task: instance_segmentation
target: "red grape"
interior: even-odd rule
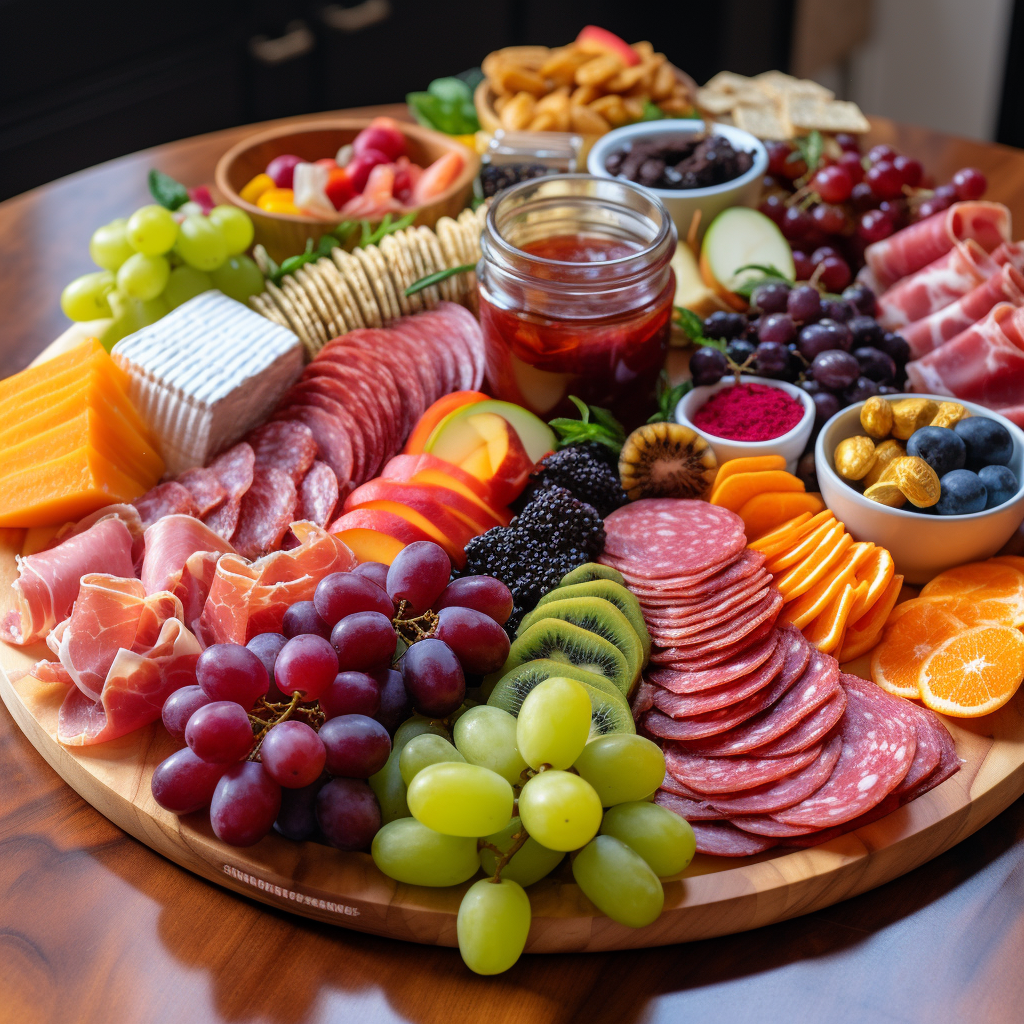
[[[839,411],[841,404],[837,396],[827,391],[821,391],[811,396],[815,406],[815,430],[820,430],[824,423]]]
[[[858,227],[858,233],[866,241],[870,243],[877,242],[891,235],[893,231],[893,224],[888,215],[879,210],[870,210],[861,216]]]
[[[385,123],[373,123],[358,133],[353,142],[353,151],[357,156],[369,149],[376,149],[383,153],[391,160],[395,160],[405,152],[405,137],[399,129]]]
[[[259,698],[267,693],[269,688],[269,677],[267,671],[259,657],[247,648],[236,644],[227,643],[211,645],[199,656],[196,667],[197,682],[212,700],[237,702],[246,710],[250,710]]]
[[[864,170],[859,153],[845,150],[837,162],[837,166],[843,168],[849,176],[853,186],[863,181],[864,174]]]
[[[198,757],[187,747],[174,752],[154,769],[151,779],[151,788],[154,799],[161,807],[178,815],[184,815],[205,807],[210,804],[216,785],[229,766],[205,762]]]
[[[451,607],[441,610],[435,632],[436,637],[448,644],[454,652],[466,673],[485,674],[498,670],[504,663],[508,656],[510,646],[509,639],[503,628],[493,618],[473,608]]]
[[[815,356],[809,371],[811,377],[825,388],[835,391],[848,387],[860,376],[860,366],[852,354],[839,349],[835,349],[822,352]]]
[[[780,195],[771,193],[763,197],[759,205],[760,212],[767,216],[776,224],[780,224],[784,216],[786,210],[786,206],[784,200]]]
[[[873,192],[881,199],[892,199],[902,194],[903,183],[900,173],[891,162],[883,161],[875,164],[866,172],[865,180],[871,187]]]
[[[923,201],[917,208],[917,215],[918,219],[922,220],[948,209],[949,203],[947,202],[933,198]]]
[[[791,317],[784,313],[773,313],[762,317],[758,326],[758,339],[762,342],[773,342],[786,345],[795,338],[796,334],[795,326]],[[465,661],[460,658],[465,666]],[[443,635],[441,639],[447,639]]]
[[[380,706],[375,716],[392,734],[397,728],[411,713],[411,704],[400,672],[389,668],[379,673],[377,677],[380,684]]]
[[[418,616],[428,609],[440,596],[448,585],[451,573],[451,562],[443,548],[430,541],[415,541],[401,550],[395,558],[388,571],[387,582],[387,593],[397,606],[402,600],[407,602],[405,617]]]
[[[332,644],[322,637],[311,634],[302,634],[289,640],[279,653],[275,669],[275,677],[278,688],[288,697],[300,691],[306,701],[316,700],[330,686],[338,672],[338,659]]]
[[[370,579],[383,589],[386,589],[386,583],[388,567],[385,563],[377,562],[365,562],[356,566],[352,571],[353,574],[360,575]]]
[[[381,705],[381,686],[374,677],[363,672],[348,671],[338,673],[331,685],[318,699],[327,719],[349,714],[376,715]]]
[[[855,185],[851,193],[850,203],[856,212],[864,212],[876,208],[878,203],[878,198],[873,191],[871,187],[865,180]]]
[[[854,182],[850,175],[844,167],[837,164],[833,166],[823,168],[817,171],[811,183],[811,187],[817,192],[825,203],[833,204],[845,202],[849,198]]]
[[[514,602],[509,588],[500,580],[492,576],[480,575],[463,577],[452,581],[433,606],[435,611],[454,606],[473,608],[489,616],[500,625],[504,625],[511,614]]]
[[[350,615],[338,622],[332,631],[331,642],[336,653],[337,664],[331,680],[338,671],[364,671],[375,668],[389,662],[397,647],[397,635],[390,618],[376,611],[362,611]]]
[[[958,190],[955,185],[948,183],[938,186],[934,191],[933,200],[939,200],[945,203],[946,207],[959,200]]]
[[[808,285],[802,285],[792,290],[789,294],[787,306],[788,312],[795,322],[804,323],[816,320],[820,315],[820,295],[815,287]]]
[[[884,200],[879,203],[878,209],[889,217],[894,226],[894,230],[906,225],[908,205],[906,198],[901,197],[894,200]]]
[[[850,283],[852,275],[849,265],[840,256],[829,256],[818,265],[819,281],[826,290],[833,293],[838,293]]]
[[[184,741],[185,729],[189,719],[197,709],[211,703],[210,699],[199,685],[190,685],[178,689],[170,694],[163,704],[161,718],[164,726],[172,737],[179,741]]]
[[[844,152],[860,153],[860,140],[858,136],[850,133],[837,133],[835,137],[835,141]]]
[[[376,798],[369,786],[364,782],[351,779],[333,779],[318,792],[316,803],[316,817],[323,834],[332,845],[344,851],[351,851],[367,849],[381,826],[380,808]]]
[[[246,710],[236,703],[228,701],[216,701],[197,709],[189,719],[185,732],[185,740],[191,750],[203,760],[212,763],[234,763],[247,756],[252,748],[254,741],[253,731]]]
[[[265,172],[274,182],[276,188],[292,189],[293,185],[294,169],[296,165],[303,162],[301,158],[292,154],[283,154],[270,161]]]
[[[780,225],[783,235],[791,241],[798,241],[804,238],[812,229],[814,225],[810,214],[796,206],[792,206],[787,208]]]
[[[826,258],[840,255],[838,251],[833,247],[829,245],[825,245],[817,248],[811,253],[810,260],[815,267]]]
[[[755,355],[757,372],[761,374],[774,374],[782,372],[787,367],[789,360],[789,352],[785,345],[776,342],[762,341],[756,346]]]
[[[867,346],[855,349],[853,354],[860,365],[863,376],[880,383],[892,381],[896,375],[896,368],[895,361],[886,353],[874,347]]]
[[[867,318],[872,318],[877,311],[877,304],[875,296],[871,289],[863,283],[856,282],[843,291],[843,298],[852,304],[859,314]]]
[[[353,572],[340,572],[328,575],[318,585],[314,594],[313,603],[321,618],[331,627],[350,614],[363,611],[377,611],[389,619],[395,614],[392,600],[380,586],[366,575]]]
[[[770,282],[756,286],[751,296],[751,305],[763,313],[776,313],[785,311],[790,287],[787,283],[780,282]]]
[[[258,762],[244,761],[229,767],[217,784],[210,804],[210,820],[215,836],[233,846],[251,846],[270,833],[281,806],[281,788]]]
[[[326,751],[326,769],[332,776],[365,779],[381,770],[387,761],[391,751],[391,740],[383,724],[370,717],[359,714],[349,714],[329,719],[320,729],[319,738]]]
[[[315,813],[316,797],[323,784],[318,780],[309,785],[298,789],[283,788],[281,809],[274,824],[274,830],[289,839],[300,842],[307,841],[315,837],[318,831],[318,826]]]
[[[272,702],[278,701],[284,696],[276,686],[274,672],[277,658],[288,638],[280,633],[262,633],[253,637],[246,646],[251,651],[261,660],[269,676],[269,687],[266,699]]]
[[[877,144],[869,150],[868,159],[872,165],[884,161],[890,161],[896,154],[894,150],[889,146],[885,144]]]
[[[272,727],[264,738],[260,750],[260,758],[264,768],[273,780],[282,786],[292,789],[300,788],[312,784],[318,778],[323,770],[326,758],[325,746],[315,731],[306,723],[294,720],[287,720]]]
[[[787,179],[798,176],[789,174],[789,166],[786,162],[793,149],[791,144],[785,141],[773,140],[765,143],[769,159],[768,172],[775,177]]]
[[[287,609],[284,615],[282,625],[282,633],[288,639],[299,635],[312,634],[328,638],[332,627],[318,613],[313,601],[301,601],[293,604]]]
[[[975,200],[980,199],[987,189],[987,179],[981,171],[975,168],[963,168],[955,173],[952,179],[952,183],[956,190],[958,198],[963,201]]]
[[[826,203],[821,203],[812,208],[811,216],[815,226],[828,235],[833,235],[842,232],[847,223],[847,216],[843,207]]]
[[[923,168],[920,162],[913,158],[900,155],[893,160],[893,165],[901,177],[904,184],[912,188],[918,187],[921,181],[923,173]]]
[[[793,250],[793,257],[796,281],[805,281],[810,279],[814,269],[814,265],[807,254],[800,250]]]
[[[442,640],[430,638],[415,642],[404,655],[401,668],[404,683],[416,710],[429,717],[445,717],[455,711],[461,704],[465,695],[465,682],[463,670],[454,652]]]

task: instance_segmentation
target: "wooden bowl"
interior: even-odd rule
[[[358,133],[370,124],[370,120],[336,117],[312,121],[288,122],[246,138],[227,151],[218,162],[215,173],[216,186],[227,201],[245,211],[254,222],[256,243],[262,244],[275,262],[303,252],[308,238],[315,243],[345,218],[330,220],[304,214],[269,213],[242,199],[239,193],[252,178],[264,172],[270,160],[282,154],[291,153],[311,162],[324,157],[333,157],[342,146],[352,142]],[[441,133],[413,124],[397,123],[406,138],[408,158],[424,167],[451,151],[459,151],[467,159],[463,171],[448,189],[417,210],[416,224],[432,227],[442,215],[456,217],[467,204],[480,166],[479,157],[459,141]]]

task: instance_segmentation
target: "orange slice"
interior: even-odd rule
[[[838,649],[843,642],[850,611],[854,602],[854,586],[847,582],[842,590],[804,632],[805,638],[823,653],[828,654]]]
[[[812,517],[806,512],[783,524],[748,545],[751,549],[764,552],[769,558],[789,548],[807,533],[817,529],[823,522],[834,518],[833,513],[826,509]]]
[[[964,629],[963,623],[937,603],[917,600],[904,603],[911,606],[894,622],[891,616],[881,641],[874,651],[871,660],[871,677],[880,687],[897,696],[916,698],[920,696],[918,678],[921,666],[935,649]]]
[[[983,603],[987,606],[994,602],[1009,606],[1000,613],[994,606],[988,617],[1017,627],[1024,626],[1024,573],[1009,565],[995,562],[978,562],[968,564],[943,572],[923,587],[920,594],[921,598],[938,599],[966,606]]]
[[[889,584],[872,606],[860,619],[854,619],[852,613],[842,645],[835,657],[843,664],[862,656],[875,647],[886,625],[886,620],[898,597],[903,581],[902,575],[894,575]],[[867,586],[862,582],[857,588]],[[855,597],[855,608],[858,603]]]
[[[990,563],[995,563],[1009,566],[1019,571],[1024,572],[1024,557],[1011,555],[993,557],[987,561]]]
[[[894,563],[891,555],[886,548],[875,546],[866,561],[862,563],[857,572],[857,582],[867,582],[867,588],[851,612],[851,622],[855,622],[870,610],[887,588],[894,574]]]
[[[995,711],[1011,698],[1024,679],[1024,637],[1019,630],[1007,626],[984,625],[962,632],[940,645],[920,667],[919,680],[921,699],[931,710],[957,717],[978,717]]]
[[[853,543],[853,538],[845,532],[843,524],[837,523],[835,527],[821,543],[817,549],[775,583],[787,602],[793,600],[803,594],[833,571]]]
[[[798,540],[794,545],[774,557],[769,557],[765,564],[765,568],[774,573],[778,573],[797,564],[815,550],[825,537],[829,535],[837,526],[844,528],[830,514],[829,519],[824,522]]]

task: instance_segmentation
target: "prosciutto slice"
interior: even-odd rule
[[[18,560],[19,575],[12,585],[16,605],[0,621],[0,638],[12,644],[25,645],[42,639],[58,622],[69,615],[78,593],[81,579],[88,573],[109,572],[117,576],[130,577],[134,575],[132,556],[132,534],[124,522],[115,516],[102,519],[81,532],[73,533],[56,546]]]
[[[998,303],[983,319],[932,352],[907,364],[907,375],[916,391],[950,396],[975,401],[994,409],[1019,404],[1024,391],[1024,311],[1008,303]]]
[[[183,623],[181,601],[167,592],[146,596],[140,581],[96,572],[85,575],[72,615],[55,628],[48,641],[73,684],[59,710],[57,740],[67,745],[84,746],[115,739],[158,719],[167,696],[182,686],[193,684],[200,645]]]
[[[896,331],[938,312],[969,293],[980,284],[997,273],[1000,268],[977,242],[970,240],[957,244],[947,253],[932,263],[901,281],[878,299],[879,323],[887,330]]]
[[[1024,429],[1024,404],[1017,404],[1019,405],[1001,407],[994,410],[1009,420]]]
[[[142,565],[141,580],[146,595],[161,591],[174,592],[192,556],[210,552],[218,555],[234,551],[232,546],[199,520],[188,515],[165,515],[145,531],[145,557]]]
[[[870,272],[879,287],[884,291],[905,277],[927,266],[947,253],[958,242],[974,239],[988,253],[1011,239],[1011,218],[1009,209],[1002,204],[982,201],[957,203],[886,238],[867,247],[865,257]]]
[[[961,298],[942,309],[904,328],[901,332],[910,346],[913,358],[919,358],[953,338],[989,313],[999,302],[1007,302],[1018,307],[1024,304],[1024,276],[1013,263],[1008,262],[1000,267],[999,272],[988,278]]]
[[[330,573],[351,570],[358,562],[347,546],[315,524],[307,521],[297,521],[290,527],[300,544],[295,548],[277,551],[251,562],[238,554],[225,554],[219,558],[206,601],[197,626],[197,636],[204,647],[217,643],[231,642],[245,644],[257,633],[279,631],[287,608],[297,601],[310,600],[318,582]]]

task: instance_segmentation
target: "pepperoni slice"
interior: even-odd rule
[[[299,488],[296,519],[312,521],[322,528],[326,528],[337,505],[339,498],[338,480],[330,468],[325,462],[315,461],[306,474]]]
[[[713,758],[688,755],[675,745],[669,745],[665,752],[667,770],[676,778],[698,793],[709,794],[730,794],[775,782],[794,774],[818,759],[822,751],[822,747],[814,747],[785,758],[763,758],[751,757]],[[821,780],[822,785],[828,778],[827,773]]]
[[[269,422],[251,432],[246,439],[254,451],[256,471],[273,467],[288,474],[295,485],[299,485],[316,457],[317,445],[311,430],[306,425],[294,420],[279,420]]]
[[[178,482],[171,481],[156,485],[132,503],[139,513],[143,528],[147,528],[161,518],[167,515],[177,514],[198,515],[198,511],[190,491]]]
[[[295,485],[290,475],[275,467],[257,469],[254,473],[252,483],[242,499],[237,529],[232,539],[233,546],[243,557],[253,560],[279,548],[286,532],[294,519],[297,497]]]
[[[220,537],[229,542],[237,528],[242,499],[253,482],[255,458],[253,450],[247,442],[241,442],[221,454],[207,467],[215,476],[226,492],[226,498],[215,510],[203,517],[203,522]]]
[[[691,824],[695,835],[697,852],[709,855],[729,857],[745,857],[764,852],[778,845],[777,840],[771,838],[752,835],[739,829],[727,822],[696,821]]]
[[[225,501],[228,495],[228,491],[221,483],[216,474],[211,468],[197,467],[186,471],[177,478],[177,482],[188,489],[196,506],[196,515],[202,518],[219,506]]]
[[[322,408],[304,405],[293,405],[275,414],[275,419],[295,420],[309,427],[316,441],[321,459],[328,464],[336,476],[340,491],[345,494],[351,489],[353,476],[354,458],[352,440],[347,429]]]

